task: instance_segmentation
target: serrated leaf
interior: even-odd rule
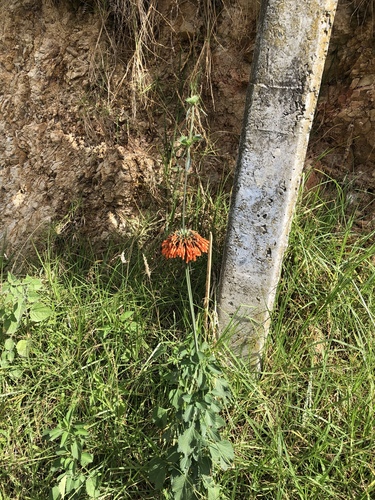
[[[179,436],[178,441],[178,451],[184,454],[185,455],[190,455],[194,449],[193,443],[195,439],[196,434],[195,430],[194,425],[192,425],[184,431],[182,435]]]
[[[3,327],[6,334],[11,335],[15,333],[21,320],[22,316],[26,309],[26,305],[24,300],[20,299],[13,305],[13,309],[4,322]]]
[[[188,405],[185,410],[183,414],[183,418],[184,422],[192,422],[194,419],[196,411],[197,411],[195,406],[193,405]]]
[[[175,407],[173,408],[179,409],[180,407],[180,398],[183,393],[180,389],[174,389],[169,392],[169,397],[170,403]]]
[[[195,404],[195,405],[199,410],[204,411],[208,408],[208,404],[206,402],[202,401],[197,401]]]
[[[187,403],[190,403],[193,398],[193,394],[191,394],[187,393],[182,396],[183,401]]]
[[[173,445],[168,451],[168,453],[166,459],[169,464],[177,464],[179,460],[180,456],[180,455],[177,451],[177,445]]]
[[[204,420],[207,425],[207,426],[216,428],[217,430],[225,425],[225,421],[217,412],[213,411],[209,408],[204,414]]]
[[[47,319],[51,316],[52,312],[51,308],[40,302],[37,302],[32,305],[29,312],[30,314],[30,320],[34,322],[39,322],[43,321]]]
[[[194,488],[190,483],[188,477],[184,475],[179,475],[171,479],[172,486],[172,490],[174,494],[174,500],[192,500],[194,497]]]
[[[13,314],[17,322],[18,323],[21,319],[21,318],[27,307],[26,308],[26,303],[24,300],[20,300],[15,304],[14,305],[13,310]]]
[[[75,488],[75,483],[72,477],[70,475],[68,476],[67,477],[65,487],[65,491],[67,494],[74,490]]]
[[[230,442],[226,440],[221,440],[221,441],[209,444],[209,449],[213,462],[220,466],[221,469],[224,470],[228,469],[234,459],[234,455],[233,448]]]
[[[192,459],[190,455],[184,455],[180,460],[180,470],[181,472],[186,474],[188,473],[192,463]]]
[[[229,385],[226,380],[219,378],[215,380],[215,385],[213,391],[212,389],[212,394],[220,398],[225,402],[230,400],[231,398],[231,393],[229,387]]]
[[[16,349],[19,356],[24,357],[28,357],[31,349],[32,343],[30,339],[25,339],[18,341],[16,345]]]
[[[55,454],[58,456],[66,457],[67,453],[67,452],[66,448],[60,448],[56,450]],[[70,459],[71,458],[67,459],[70,460]],[[65,462],[65,457],[64,460]]]
[[[218,442],[222,441],[222,439],[220,435],[219,430],[211,427],[207,428],[207,434],[211,442]]]
[[[196,376],[196,382],[197,386],[199,389],[203,388],[206,384],[206,376],[203,370],[199,370]]]
[[[7,276],[7,280],[9,284],[13,285],[19,282],[18,278],[15,277],[12,273],[8,272]]]

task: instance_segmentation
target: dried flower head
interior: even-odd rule
[[[167,258],[174,258],[179,257],[187,263],[191,261],[196,261],[197,257],[201,256],[202,253],[208,253],[209,241],[200,236],[196,231],[189,229],[180,229],[169,235],[167,239],[162,242],[162,254]]]

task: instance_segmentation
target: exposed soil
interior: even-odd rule
[[[121,10],[122,0],[111,0],[112,12],[109,16],[98,9],[94,1],[10,0],[0,2],[0,204],[0,234],[14,251],[21,250],[51,222],[57,223],[56,230],[62,232],[67,227],[98,241],[105,241],[111,234],[131,231],[141,212],[150,211],[162,219],[166,196],[165,179],[179,164],[178,154],[170,154],[176,139],[184,129],[184,116],[181,104],[189,92],[189,83],[201,74],[199,89],[206,114],[202,114],[200,131],[206,138],[196,156],[195,172],[214,186],[234,169],[256,30],[257,5],[244,0],[205,2],[198,1],[150,0],[136,14],[139,23],[146,18],[150,32],[139,47],[145,49],[134,59],[134,36],[124,20],[135,12]],[[373,2],[366,0],[341,0],[337,14],[306,165],[325,172],[340,181],[350,178],[356,193],[361,190],[362,211],[360,215],[367,226],[374,224],[375,154],[375,110],[374,101],[375,71]],[[320,180],[317,172],[310,183]],[[140,87],[137,95],[134,82]]]

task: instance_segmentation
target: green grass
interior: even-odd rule
[[[326,184],[304,196],[298,207],[280,282],[271,330],[266,346],[262,375],[257,377],[221,345],[216,346],[216,353],[223,363],[235,397],[224,416],[228,424],[223,433],[232,442],[235,452],[235,464],[217,477],[227,499],[370,499],[375,497],[375,306],[374,302],[375,262],[374,234],[358,233],[348,208],[345,190],[330,180]],[[44,431],[60,426],[69,410],[73,409],[73,422],[83,422],[89,434],[81,440],[84,450],[93,455],[93,462],[83,469],[85,475],[94,470],[100,475],[100,499],[165,499],[164,492],[155,492],[147,477],[146,465],[160,450],[159,431],[152,422],[152,409],[165,403],[167,396],[163,376],[169,368],[169,356],[176,343],[187,335],[186,325],[189,314],[183,265],[173,261],[162,261],[158,254],[160,240],[140,251],[136,239],[125,243],[121,249],[110,247],[100,258],[86,246],[76,243],[58,251],[49,250],[30,271],[44,281],[43,299],[54,311],[46,322],[33,324],[25,322],[14,335],[15,340],[30,338],[32,342],[30,356],[23,358],[16,354],[12,365],[20,370],[19,378],[12,378],[9,367],[0,367],[0,499],[5,500],[47,500],[59,474],[50,467],[56,458],[57,442],[42,438]],[[227,199],[223,196],[209,203],[203,194],[199,198],[199,209],[205,209],[206,230],[216,229],[216,241],[222,241]],[[196,303],[201,304],[204,286],[205,258],[194,265],[192,278]],[[151,279],[145,273],[144,252],[151,270]],[[75,498],[89,498],[83,487]],[[125,249],[126,264],[118,256]],[[191,221],[197,218],[191,206]],[[216,268],[220,252],[216,250]]]

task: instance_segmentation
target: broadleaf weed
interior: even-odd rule
[[[0,368],[4,369],[11,379],[16,380],[22,376],[22,369],[21,364],[17,363],[16,352],[20,358],[27,358],[32,348],[32,341],[28,332],[28,338],[21,338],[16,343],[14,337],[23,323],[30,330],[32,324],[39,323],[49,318],[52,313],[51,308],[43,302],[42,296],[44,287],[42,281],[36,277],[27,276],[23,278],[14,277],[9,271],[6,282],[1,285],[0,294],[0,341],[4,340],[4,345],[1,353],[0,362]]]
[[[58,500],[66,498],[67,494],[72,499],[85,486],[89,498],[97,498],[99,495],[99,475],[96,470],[90,471],[86,468],[93,462],[93,455],[87,452],[84,448],[89,434],[85,426],[81,423],[77,422],[73,423],[73,417],[74,409],[70,408],[66,415],[56,427],[45,431],[43,435],[46,440],[52,442],[61,439],[55,452],[56,458],[51,467],[51,473],[59,473],[56,479],[56,484],[51,491],[52,500]]]

